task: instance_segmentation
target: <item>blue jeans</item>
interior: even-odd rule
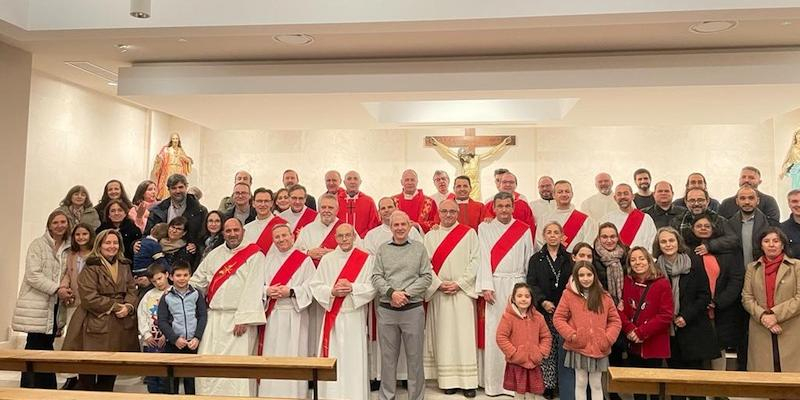
[[[565,362],[566,350],[564,350],[563,345],[564,339],[558,334],[554,339],[556,339],[558,351],[557,364],[559,400],[575,400],[575,373],[574,369],[565,367]]]

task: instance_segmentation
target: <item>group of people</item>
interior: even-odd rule
[[[695,172],[687,178],[684,195],[675,201],[672,184],[660,180],[650,191],[651,174],[643,168],[633,172],[634,186],[614,183],[606,172],[594,179],[598,192],[575,208],[571,182],[544,176],[538,180],[538,198],[530,202],[516,190],[516,175],[502,168],[495,171],[496,194],[483,203],[469,197],[473,183],[464,175],[451,180],[443,170],[432,176],[437,192],[428,197],[418,187],[418,174],[409,168],[400,177],[401,193],[377,200],[360,191],[361,178],[357,171],[325,173],[326,192],[316,198],[308,194],[294,169],[283,172],[283,189],[253,188],[253,177],[245,171],[236,172],[231,195],[221,199],[218,210],[209,211],[189,189],[186,177],[175,173],[166,180],[169,196],[159,200],[155,182],[143,181],[130,201],[121,182],[110,180],[95,208],[84,186],[74,186],[47,219],[46,232],[31,244],[11,327],[27,334],[27,349],[52,349],[56,336],[65,335],[64,350],[126,351],[277,356],[337,357],[337,382],[319,382],[321,398],[367,399],[371,388],[383,399],[394,399],[399,381],[407,387],[410,399],[423,399],[426,379],[435,380],[444,393],[474,397],[480,385],[487,395],[539,396],[569,400],[603,397],[602,375],[610,365],[726,369],[726,352],[735,351],[737,370],[800,371],[794,338],[800,286],[796,256],[800,251],[800,190],[787,194],[791,216],[781,224],[776,199],[759,191],[760,172],[752,166],[741,170],[738,193],[719,202],[709,197],[704,176]],[[198,378],[184,380],[185,393],[307,398],[307,381]],[[113,390],[115,376],[81,374],[66,385],[87,390]],[[23,373],[22,387],[56,388],[55,374]],[[149,392],[174,391],[177,385],[158,377],[146,377]]]

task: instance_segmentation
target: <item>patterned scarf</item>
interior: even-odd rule
[[[622,298],[622,292],[624,276],[624,272],[621,263],[622,258],[625,256],[625,251],[623,247],[618,244],[615,249],[611,251],[607,250],[598,243],[600,242],[595,242],[595,249],[599,256],[602,264],[607,268],[608,291],[617,305]]]

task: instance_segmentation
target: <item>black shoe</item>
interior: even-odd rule
[[[551,400],[555,398],[555,391],[552,389],[545,389],[544,394],[543,392],[543,397],[548,400]]]
[[[457,389],[451,388],[450,389],[446,389],[444,390],[444,394],[448,395],[452,395],[456,393],[457,391]]]
[[[370,383],[370,390],[371,392],[378,391],[380,388],[380,381],[378,380],[371,380]]]
[[[464,389],[464,397],[469,398],[475,398],[476,396],[476,389]]]
[[[76,377],[71,377],[66,380],[64,384],[60,389],[63,390],[74,390],[77,385],[78,381]]]

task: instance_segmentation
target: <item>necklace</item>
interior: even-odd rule
[[[546,259],[548,263],[550,269],[555,278],[554,288],[558,288],[560,280],[561,272],[560,268],[558,271],[557,271],[552,262],[550,258],[549,251],[545,256]]]

